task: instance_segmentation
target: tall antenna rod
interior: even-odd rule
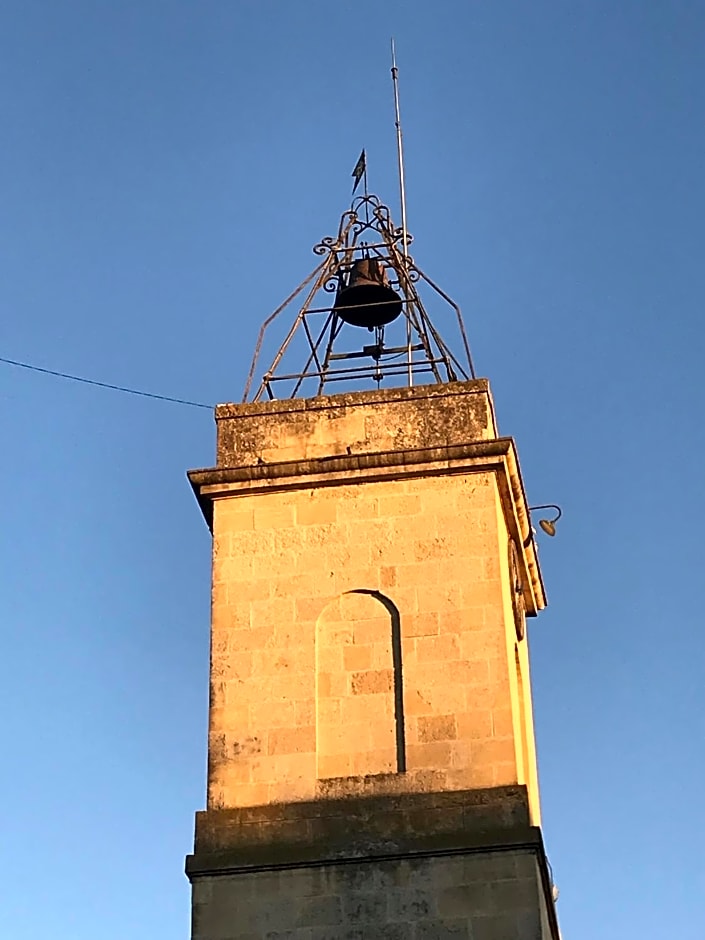
[[[398,71],[396,63],[394,38],[391,38],[391,47],[392,64],[391,71],[394,92],[395,114],[395,121],[397,144],[399,178],[402,230],[402,245],[404,257],[408,254],[407,239],[406,206],[404,162],[403,159],[403,140],[400,116],[398,81]]]
[[[394,94],[398,163],[401,212],[402,232],[402,253],[406,263],[408,256],[408,245],[406,211],[405,178],[403,155],[403,138],[401,125],[398,83],[398,70],[396,65],[395,44],[393,36],[391,42],[391,54],[392,62],[391,71]],[[407,315],[407,377],[410,387],[413,383],[412,350],[411,323]],[[402,286],[407,294],[405,282]],[[404,275],[406,280],[407,271],[405,268]]]

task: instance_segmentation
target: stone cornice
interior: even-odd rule
[[[510,533],[517,543],[531,590],[526,612],[533,615],[547,604],[534,542],[530,537],[531,529],[527,503],[513,439],[499,438],[493,440],[481,441],[437,447],[366,453],[339,454],[311,459],[252,464],[190,471],[188,477],[208,525],[212,525],[212,502],[216,499],[311,487],[336,486],[414,477],[425,477],[488,471],[496,473],[502,505]]]

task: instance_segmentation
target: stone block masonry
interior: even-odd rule
[[[498,440],[486,382],[455,385],[218,408],[218,468],[190,475],[211,521],[214,539],[208,807],[216,808],[315,798],[324,779],[403,772],[407,791],[422,785],[416,778],[434,771],[438,786],[459,789],[527,782],[539,820],[529,702],[521,703],[506,563],[507,543],[514,527],[522,540],[523,493],[511,442]],[[524,596],[531,613],[544,603],[532,545],[523,556],[531,589]],[[520,650],[520,668],[528,673],[528,657]]]
[[[399,770],[398,749],[411,789],[415,772],[436,769],[448,787],[493,786],[517,782],[516,730],[504,720],[511,693],[500,568],[486,565],[486,557],[501,553],[497,489],[489,472],[448,476],[437,488],[424,478],[252,494],[219,501],[214,513],[213,642],[209,806],[222,807],[316,797],[319,779]],[[403,742],[396,737],[397,711],[404,714]],[[398,627],[396,665],[393,647],[395,619]],[[247,507],[250,527],[243,525],[243,506]]]
[[[187,863],[194,887],[193,940],[237,940],[287,937],[296,940],[344,940],[376,938],[466,938],[472,940],[535,940],[558,937],[545,858],[538,829],[528,826],[526,799],[521,788],[504,788],[464,793],[346,799],[199,814],[195,853]]]
[[[477,854],[354,863],[229,875],[204,883],[194,891],[193,940],[395,940],[540,940],[542,933],[542,899],[536,857],[527,851]]]
[[[544,606],[545,598],[513,441],[498,436],[487,382],[482,380],[314,399],[218,406],[218,466],[189,475],[213,535],[212,627],[207,812],[198,815],[195,850],[187,864],[194,891],[193,940],[241,940],[245,938],[465,937],[474,939],[558,937],[540,835],[527,642],[516,630],[508,559],[511,540],[517,549],[523,603],[530,617]]]

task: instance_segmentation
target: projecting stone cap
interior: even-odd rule
[[[317,862],[329,859],[379,857],[535,842],[541,836],[530,824],[527,794],[524,785],[472,790],[332,799],[200,812],[196,818],[195,854],[187,859],[187,872],[192,875],[207,871]]]
[[[339,455],[432,448],[496,439],[497,433],[493,405],[487,379],[350,393],[306,399],[293,399],[243,404],[223,404],[216,407],[218,467],[234,467],[262,462],[294,461]]]

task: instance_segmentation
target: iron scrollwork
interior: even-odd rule
[[[345,390],[353,382],[409,381],[434,381],[439,382],[475,377],[459,306],[418,268],[407,250],[414,236],[393,224],[390,211],[375,195],[365,194],[354,199],[351,207],[342,214],[337,235],[324,237],[311,249],[321,260],[315,269],[263,323],[248,377],[244,400],[304,395],[324,393],[329,382],[345,382]],[[453,308],[467,358],[467,366],[462,365],[442,338],[427,314],[417,286],[422,281]],[[266,330],[303,292],[303,299],[284,340],[251,399],[250,392]],[[375,290],[396,292],[396,302],[384,293],[360,306],[341,301],[338,311],[319,293],[345,295],[357,289],[361,270],[369,285],[372,274],[379,279]],[[370,311],[366,325],[370,331],[379,323],[390,324],[385,336],[384,328],[375,333],[375,345],[363,345],[361,352],[339,352],[336,346],[342,329],[346,337],[354,336],[363,324],[355,319],[357,310],[364,308]],[[298,340],[293,342],[300,328],[309,350],[306,362],[297,369],[284,366],[301,350]],[[325,314],[319,332],[311,332],[306,317],[313,312]],[[383,319],[390,310],[390,319]]]

